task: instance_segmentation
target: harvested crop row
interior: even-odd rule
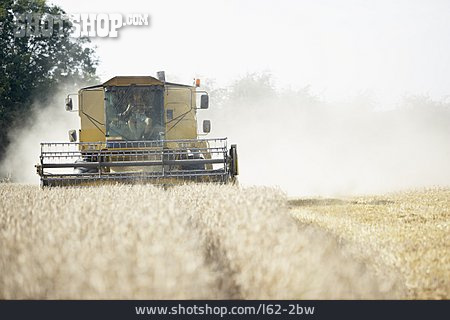
[[[396,193],[384,196],[351,198],[347,199],[307,199],[291,201],[293,215],[303,224],[311,224],[326,230],[353,247],[356,256],[365,257],[371,260],[374,268],[379,274],[391,270],[400,276],[405,288],[405,297],[416,299],[449,299],[450,292],[450,189],[434,189]]]

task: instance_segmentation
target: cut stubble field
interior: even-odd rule
[[[41,189],[36,186],[5,183],[0,185],[0,299],[104,299],[109,298],[150,299],[323,299],[450,298],[450,189],[436,189],[413,191],[382,196],[334,199],[288,199],[284,193],[276,189],[261,187],[240,188],[235,186],[203,185],[184,185],[165,190],[145,185]]]

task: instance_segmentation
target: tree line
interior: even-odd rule
[[[98,60],[88,38],[74,38],[70,37],[72,26],[68,20],[64,20],[59,27],[46,34],[39,30],[49,30],[44,21],[35,17],[45,17],[46,15],[61,16],[65,14],[64,10],[58,6],[49,4],[44,0],[0,0],[0,59],[1,63],[0,82],[0,160],[4,157],[5,151],[10,142],[9,132],[15,127],[24,126],[32,120],[32,107],[35,102],[45,106],[60,85],[73,86],[71,85],[89,84],[97,81],[96,71]],[[26,21],[18,21],[19,17],[26,17]],[[25,34],[22,29],[25,24],[28,29]]]

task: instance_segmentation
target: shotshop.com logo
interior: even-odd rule
[[[14,16],[15,37],[39,36],[48,37],[56,35],[63,35],[69,31],[71,37],[109,37],[113,38],[118,37],[118,30],[125,26],[150,26],[150,20],[149,14],[136,13],[123,15],[116,13],[74,13],[62,15],[57,15],[33,13],[29,13],[21,14],[15,13]]]

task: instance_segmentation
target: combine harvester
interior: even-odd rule
[[[102,84],[80,89],[78,93],[78,110],[74,110],[71,95],[66,98],[66,110],[78,112],[81,122],[78,143],[76,130],[69,130],[69,143],[41,143],[40,163],[36,167],[43,186],[95,185],[109,183],[149,183],[165,185],[178,184],[188,181],[226,183],[235,182],[238,171],[237,148],[233,144],[228,150],[226,138],[206,139],[199,137],[210,132],[211,124],[209,120],[203,120],[203,134],[197,132],[197,109],[208,109],[209,99],[208,92],[197,90],[201,82],[197,79],[192,86],[166,82],[164,72],[158,72],[158,79],[148,76],[133,76],[115,77]],[[198,99],[201,107],[196,108]]]

